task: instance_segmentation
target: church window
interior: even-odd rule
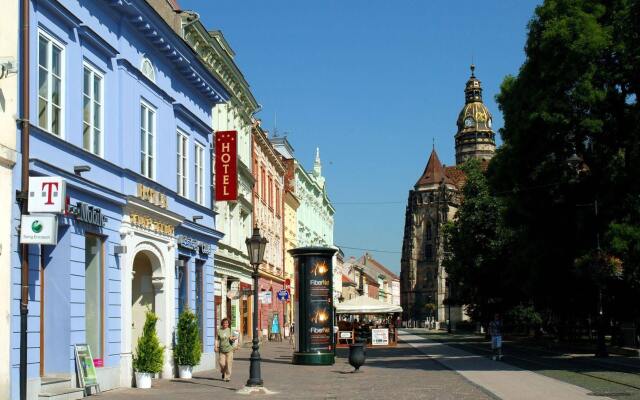
[[[426,226],[426,230],[425,239],[428,240],[432,240],[432,226],[430,222],[427,222]]]
[[[429,261],[431,261],[433,258],[433,247],[431,244],[427,244],[425,247],[425,259]]]

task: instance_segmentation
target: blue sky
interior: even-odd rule
[[[236,60],[263,109],[258,116],[272,133],[277,116],[277,130],[287,135],[295,150],[297,159],[311,170],[316,146],[320,148],[329,196],[336,206],[335,243],[342,246],[346,255],[360,256],[363,252],[348,247],[390,251],[370,253],[394,271],[399,272],[407,195],[424,169],[434,141],[441,161],[448,165],[454,164],[454,136],[457,115],[464,103],[464,85],[469,76],[469,66],[472,60],[476,65],[476,76],[482,81],[485,101],[494,117],[494,129],[499,129],[503,123],[494,98],[505,75],[516,74],[523,61],[527,25],[539,0],[450,1],[402,0],[396,1],[362,0],[295,1],[291,0],[179,0],[181,8],[197,11],[208,30],[220,29],[236,53]]]

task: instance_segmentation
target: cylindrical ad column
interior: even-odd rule
[[[333,248],[323,247],[304,247],[289,250],[295,261],[297,302],[295,323],[297,339],[297,345],[293,357],[293,364],[312,365],[330,365],[335,363],[333,323],[334,319],[333,288],[333,266],[332,259],[337,250]]]

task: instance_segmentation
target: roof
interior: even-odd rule
[[[388,269],[382,264],[376,260],[367,252],[357,261],[365,265],[371,265],[377,269],[385,275],[393,280],[399,280],[399,277],[394,273]]]
[[[348,275],[342,274],[342,283],[349,283],[354,284],[356,283],[347,276]]]
[[[461,189],[464,185],[466,181],[466,174],[461,169],[456,166],[446,166],[445,169],[445,173],[455,186]]]
[[[426,167],[422,175],[416,184],[416,187],[436,184],[440,184],[443,180],[447,183],[452,183],[445,173],[445,170],[437,155],[435,148],[433,148],[431,153]]]
[[[381,314],[398,313],[402,312],[402,307],[388,303],[363,295],[346,301],[341,303],[336,304],[336,313],[341,314]]]

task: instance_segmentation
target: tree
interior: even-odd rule
[[[143,329],[143,333],[138,339],[136,348],[136,352],[133,358],[133,366],[134,370],[140,372],[157,373],[162,371],[164,360],[164,348],[160,343],[156,330],[156,325],[158,318],[156,314],[147,310],[145,323]]]
[[[507,259],[506,248],[509,236],[502,223],[502,207],[500,199],[492,195],[482,166],[478,160],[470,160],[462,168],[467,178],[462,190],[462,201],[454,220],[445,226],[445,254],[444,265],[450,280],[455,286],[456,302],[467,305],[468,311],[476,320],[487,320],[492,313],[505,307],[513,296],[505,285]]]
[[[546,0],[536,11],[530,23],[526,48],[526,59],[517,76],[506,77],[497,100],[504,116],[505,126],[500,132],[504,142],[489,166],[489,184],[495,192],[502,193],[505,209],[505,224],[514,233],[510,268],[518,273],[522,283],[523,297],[534,301],[536,308],[552,310],[558,321],[584,317],[595,312],[596,297],[593,288],[594,275],[601,276],[608,263],[583,262],[601,244],[596,258],[610,260],[614,255],[621,260],[627,288],[638,287],[638,266],[637,249],[632,243],[638,234],[631,228],[640,224],[640,134],[640,2],[636,0]],[[616,291],[604,289],[611,299]],[[580,268],[588,265],[597,267],[588,269]],[[577,165],[567,161],[578,159]],[[593,211],[597,203],[598,214]]]
[[[199,364],[202,350],[197,317],[190,309],[186,309],[180,314],[177,327],[176,338],[176,345],[174,349],[174,354],[177,365],[192,366]]]

